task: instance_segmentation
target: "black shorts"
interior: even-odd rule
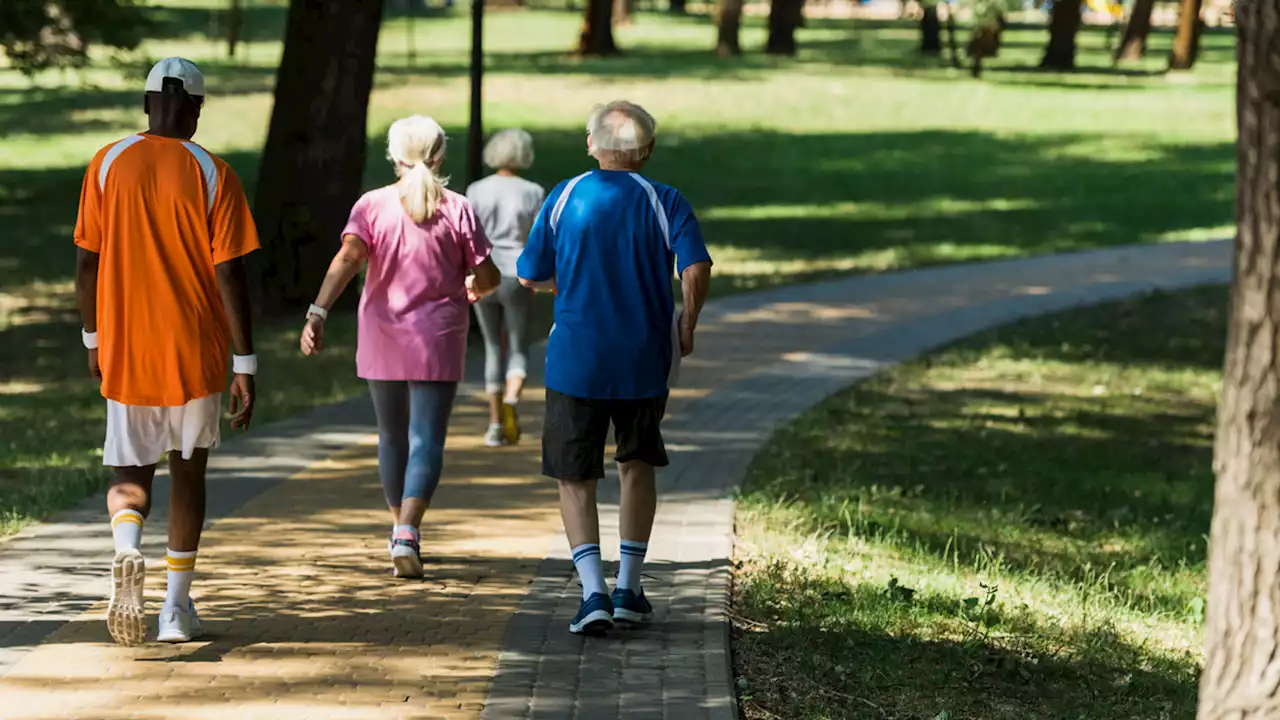
[[[557,480],[578,481],[602,479],[605,475],[603,458],[610,424],[614,427],[617,462],[639,461],[658,467],[667,466],[669,462],[659,426],[665,412],[667,396],[630,400],[583,399],[547,389],[543,440],[542,473]]]

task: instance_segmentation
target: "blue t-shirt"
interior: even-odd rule
[[[570,396],[595,399],[637,399],[664,396],[668,391],[668,376],[679,347],[674,347],[672,273],[710,259],[691,206],[677,190],[626,171],[594,170],[558,184],[547,197],[533,225],[517,266],[519,278],[539,282],[556,279],[555,323],[548,341],[545,387]]]

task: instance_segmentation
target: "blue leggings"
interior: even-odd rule
[[[456,382],[379,381],[370,380],[369,384],[379,431],[378,461],[381,481],[389,507],[399,507],[405,499],[416,498],[429,503],[439,483],[443,461],[443,454],[448,425],[457,390]]]

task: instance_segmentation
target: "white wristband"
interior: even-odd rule
[[[98,349],[98,335],[96,331],[91,333],[82,328],[82,341],[86,349],[93,350]]]
[[[233,373],[239,375],[255,375],[258,368],[258,359],[255,353],[250,355],[233,355]]]
[[[307,316],[314,315],[326,320],[329,312],[324,308],[316,304],[311,304],[307,312]]]

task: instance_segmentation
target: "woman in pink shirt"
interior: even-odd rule
[[[465,197],[448,190],[438,173],[445,156],[446,135],[433,119],[416,115],[394,122],[388,133],[388,156],[400,178],[396,184],[368,192],[353,207],[338,250],[308,315],[300,342],[303,354],[316,354],[322,349],[327,311],[367,262],[368,269],[358,315],[357,373],[369,383],[379,429],[378,469],[394,525],[389,549],[397,577],[422,577],[419,526],[440,478],[446,432],[458,384],[463,378],[469,321],[468,304],[496,288],[501,274],[490,259],[491,246]]]

